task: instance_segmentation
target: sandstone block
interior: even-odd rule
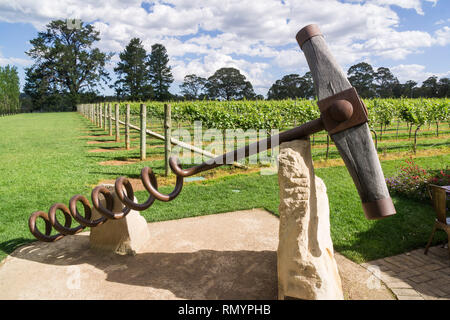
[[[145,218],[141,216],[139,212],[132,210],[127,216],[121,219],[113,220],[108,220],[103,224],[93,228],[91,228],[90,237],[90,245],[91,249],[115,252],[115,253],[123,255],[128,254],[134,255],[140,252],[146,243],[150,238],[149,232]],[[103,185],[106,187],[112,192],[114,200],[113,212],[121,212],[124,206],[120,201],[114,190],[114,185]],[[101,217],[101,215],[94,207],[92,211],[93,219],[97,219]],[[100,201],[105,207],[105,201],[104,199]]]
[[[280,197],[279,214],[280,212],[279,243],[277,254],[278,278],[278,299],[292,298],[313,300],[320,299],[343,299],[342,285],[334,255],[333,246],[330,234],[329,207],[325,184],[314,173],[309,140],[297,140],[280,144],[278,181],[279,180]]]

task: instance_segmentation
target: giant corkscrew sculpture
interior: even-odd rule
[[[92,204],[83,195],[76,195],[69,200],[69,207],[59,202],[51,206],[49,212],[37,211],[29,217],[29,227],[31,232],[37,239],[50,242],[60,239],[64,236],[78,233],[86,227],[95,227],[110,220],[123,218],[132,210],[142,211],[147,209],[157,200],[166,202],[175,199],[181,192],[184,178],[227,164],[230,164],[244,158],[277,146],[281,143],[301,138],[326,129],[340,153],[353,179],[361,199],[363,209],[367,219],[379,219],[395,214],[395,209],[389,194],[367,123],[367,110],[355,90],[350,84],[329,51],[321,33],[316,25],[309,25],[299,31],[296,38],[301,48],[304,52],[312,73],[321,113],[321,117],[266,139],[259,141],[209,160],[199,165],[186,169],[180,167],[177,158],[171,156],[169,164],[176,177],[176,186],[170,194],[159,193],[156,176],[149,167],[144,167],[141,172],[141,180],[149,195],[148,199],[142,204],[134,203],[134,191],[127,177],[118,177],[115,182],[115,192],[124,206],[121,212],[112,212],[113,204],[113,196],[107,188],[98,186],[92,190],[91,196]],[[38,229],[36,223],[38,218],[45,220],[45,234]],[[59,209],[63,212],[65,219],[64,226],[57,219],[56,214]],[[92,221],[92,207],[99,211],[102,217]],[[84,209],[84,216],[77,211],[77,202],[81,203]],[[81,225],[71,228],[72,219],[76,220]],[[52,227],[60,233],[51,236]],[[100,200],[100,194],[105,198],[105,207]]]

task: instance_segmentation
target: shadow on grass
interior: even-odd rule
[[[121,176],[124,176],[128,178],[135,178],[140,179],[140,170],[139,170],[135,173],[127,173],[109,172],[90,172],[90,174],[100,174],[103,176],[110,176],[115,178],[113,179],[115,179]]]
[[[114,150],[118,149],[119,150],[125,149],[122,147],[114,146],[98,146],[98,149]],[[123,150],[125,151],[127,150]]]
[[[80,137],[83,137],[88,135],[94,137],[99,137],[101,136],[112,137],[102,132],[101,133],[91,132],[84,132],[86,133],[80,134]]]
[[[383,149],[390,150],[405,149],[412,148],[413,144],[413,142],[409,143],[395,145],[390,144],[387,146],[380,146],[379,144],[378,148],[379,152],[383,150]],[[442,141],[444,142],[431,143],[433,142],[425,143],[417,143],[417,147],[423,148],[428,147],[448,146],[450,144],[446,141]]]
[[[84,137],[84,136],[79,139],[81,140],[87,141],[104,142],[116,142],[114,137],[106,136],[95,136],[95,138]]]
[[[21,237],[19,238],[11,239],[4,242],[0,243],[0,250],[6,254],[10,254],[16,249],[31,242],[36,241],[36,240]]]

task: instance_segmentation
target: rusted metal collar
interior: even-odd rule
[[[322,34],[319,28],[316,24],[312,24],[303,28],[297,33],[296,38],[297,41],[300,47],[301,48],[306,41],[315,36],[317,36],[322,35]]]
[[[390,197],[368,202],[362,202],[363,211],[365,215],[368,220],[377,220],[385,218],[396,214],[396,212],[392,199]]]
[[[352,87],[352,88],[345,90],[327,98],[318,101],[318,106],[321,112],[321,118],[327,131],[331,135],[363,123],[368,122],[367,109],[362,101],[357,94],[356,89]]]

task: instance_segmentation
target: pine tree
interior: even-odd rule
[[[118,79],[115,83],[116,94],[120,98],[126,98],[135,101],[146,100],[152,97],[152,89],[150,85],[150,79],[147,67],[147,53],[142,44],[141,40],[138,38],[132,38],[124,51],[119,54],[120,61],[114,71],[118,74]]]
[[[169,99],[171,95],[168,90],[171,84],[174,80],[171,72],[171,68],[168,64],[169,60],[165,47],[161,44],[154,44],[148,61],[149,73],[151,83],[155,97],[155,99],[161,101]]]

